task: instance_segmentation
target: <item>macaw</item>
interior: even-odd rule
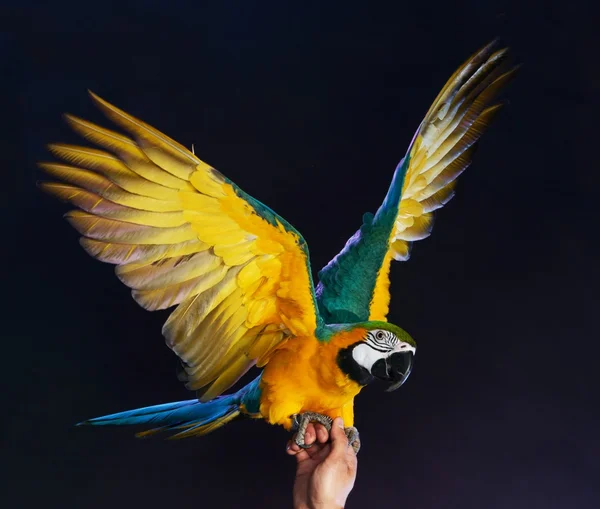
[[[203,435],[244,414],[296,432],[296,443],[305,448],[304,434],[309,421],[329,426],[333,418],[342,416],[349,441],[357,451],[360,443],[354,420],[353,398],[374,378],[388,382],[390,391],[400,387],[411,373],[417,343],[405,330],[388,322],[391,260],[408,261],[412,243],[430,235],[433,213],[453,197],[456,178],[469,166],[476,142],[502,106],[493,102],[515,71],[501,71],[507,49],[494,50],[494,42],[474,54],[450,78],[429,109],[395,171],[389,189],[377,212],[364,214],[362,225],[333,260],[318,273],[319,283],[314,287],[307,244],[299,232],[288,222],[180,144],[90,92],[93,101],[127,136],[70,115],[65,117],[74,130],[101,149],[61,144],[49,144],[50,152],[67,163],[43,162],[40,168],[61,182],[40,182],[41,189],[78,207],[64,216],[81,235],[80,242],[85,251],[98,260],[116,265],[116,276],[131,289],[135,301],[149,312],[176,306],[161,329],[167,344],[181,360],[181,379],[198,397],[103,416],[80,423],[90,425],[151,425],[137,437],[168,430],[172,439]],[[237,391],[223,396],[253,366],[263,369],[255,379]]]

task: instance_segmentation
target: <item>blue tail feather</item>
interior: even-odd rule
[[[240,413],[240,405],[247,407],[257,405],[261,393],[257,391],[259,377],[239,391],[229,395],[221,396],[207,402],[201,402],[197,399],[188,400],[150,406],[111,414],[91,419],[78,423],[77,426],[84,425],[100,426],[111,425],[129,425],[152,424],[153,428],[137,435],[144,436],[164,430],[187,428],[188,430],[199,429],[203,426],[213,423],[218,424],[217,421],[226,422]]]

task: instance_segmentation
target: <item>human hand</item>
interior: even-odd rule
[[[344,424],[342,419],[338,417],[333,421],[331,432],[327,432],[326,428],[319,424],[309,424],[306,431],[305,440],[307,444],[314,444],[310,449],[302,449],[293,441],[288,442],[287,453],[297,458],[297,468],[293,491],[294,509],[336,509],[344,507],[347,497],[354,486],[357,470],[357,457],[352,447],[348,445],[348,440],[344,431]]]

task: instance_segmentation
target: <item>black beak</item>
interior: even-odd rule
[[[381,359],[375,362],[371,369],[371,374],[375,377],[391,384],[386,390],[389,392],[396,390],[404,383],[410,374],[413,364],[413,352],[397,352],[385,359]]]

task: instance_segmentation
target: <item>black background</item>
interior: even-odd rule
[[[159,329],[168,314],[143,312],[113,275],[111,266],[96,263],[77,246],[77,234],[60,217],[69,208],[42,194],[34,185],[42,176],[35,161],[50,159],[43,146],[49,142],[80,142],[60,118],[66,111],[103,124],[86,94],[87,87],[186,145],[296,226],[309,242],[315,272],[335,254],[360,224],[362,212],[376,210],[420,120],[446,79],[465,58],[497,35],[512,48],[512,59],[525,65],[505,95],[509,103],[482,142],[472,167],[461,177],[456,198],[438,214],[432,237],[415,245],[410,262],[393,266],[391,320],[409,331],[420,345],[417,363],[409,382],[397,393],[385,394],[380,386],[369,387],[356,399],[356,421],[363,439],[358,478],[347,507],[538,509],[599,507],[598,468],[598,289],[598,109],[597,30],[591,2],[471,2],[415,2],[315,4],[128,1],[113,3],[10,2],[2,7],[2,134],[3,377],[3,507],[101,508],[110,507],[290,507],[294,464],[284,453],[287,433],[259,422],[237,422],[207,437],[176,442],[134,440],[130,429],[85,429],[72,427],[79,420],[116,411],[191,397],[175,378],[175,357],[164,345]]]

